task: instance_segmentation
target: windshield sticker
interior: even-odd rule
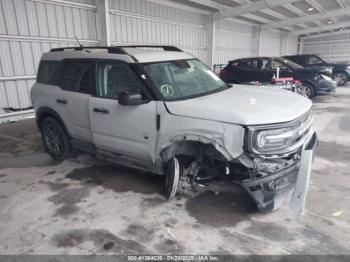
[[[174,90],[172,86],[168,85],[162,85],[160,89],[161,93],[166,97],[173,96],[174,94]]]

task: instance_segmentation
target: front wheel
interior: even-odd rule
[[[44,119],[40,127],[42,135],[42,139],[47,153],[55,160],[61,161],[67,158],[71,154],[71,149],[68,138],[65,132],[60,124],[52,117],[47,117],[49,118]]]
[[[334,79],[340,87],[341,86],[342,86],[346,84],[349,80],[349,79],[348,75],[344,72],[339,72],[334,75]]]
[[[172,200],[175,197],[177,190],[181,173],[181,165],[179,161],[176,157],[174,157],[169,160],[168,161],[166,165],[165,176],[165,195],[168,200]]]
[[[300,94],[301,95],[310,99],[314,97],[315,95],[314,87],[311,84],[307,83],[302,83],[302,84],[296,87],[296,93]]]

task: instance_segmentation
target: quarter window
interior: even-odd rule
[[[143,85],[141,81],[128,65],[122,62],[113,61],[113,62],[108,61],[104,62],[99,62],[97,72],[97,86],[96,95],[102,97],[117,98],[120,93],[124,91],[134,93],[139,93],[144,94]]]
[[[59,66],[60,62],[61,61],[41,61],[40,64],[37,77],[37,82],[40,83],[46,84],[51,75],[56,69]]]
[[[60,86],[63,90],[72,91],[76,91],[84,93],[91,93],[91,90],[95,90],[95,62],[91,60],[64,60],[56,69],[53,73],[48,81],[48,84]]]

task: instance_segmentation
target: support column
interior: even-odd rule
[[[281,32],[280,35],[280,56],[287,55],[288,55],[287,53],[288,37],[288,33],[286,32]]]
[[[217,23],[214,19],[214,16],[212,15],[207,15],[207,64],[212,70],[213,68],[214,61],[215,49],[216,31],[216,27]]]
[[[96,29],[100,32],[99,34],[102,46],[110,46],[110,23],[109,14],[110,16],[109,9],[109,0],[95,0],[97,8],[97,12],[98,12],[97,16],[99,28]]]
[[[304,39],[304,38],[299,36],[298,39],[298,51],[297,49],[298,54],[303,54]]]
[[[253,56],[259,56],[260,54],[261,37],[261,28],[260,26],[258,27],[254,27],[253,32]]]

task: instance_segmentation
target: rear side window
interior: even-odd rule
[[[56,69],[52,74],[49,80],[48,79],[48,84],[60,86],[63,90],[80,92],[85,93],[91,93],[91,91],[95,90],[95,62],[92,60],[64,60]]]
[[[37,82],[40,83],[46,84],[48,80],[54,71],[56,70],[60,63],[60,61],[41,61],[40,64],[37,76]]]
[[[240,62],[239,65],[241,68],[250,69],[257,69],[257,62],[258,64],[257,60],[244,60]]]

